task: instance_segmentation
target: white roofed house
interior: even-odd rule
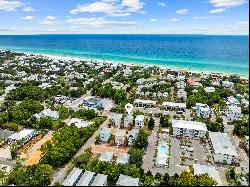
[[[122,115],[123,114],[112,114],[111,116],[110,114],[110,119],[112,122],[112,124],[118,127],[121,125]]]
[[[151,108],[155,107],[156,103],[156,101],[149,100],[145,100],[137,99],[134,101],[134,105],[137,107],[142,107]]]
[[[32,129],[24,129],[19,132],[17,132],[11,135],[7,138],[7,144],[12,144],[14,142],[18,142],[16,141],[23,140],[25,142],[29,141],[33,136],[37,134],[37,131],[36,131]]]
[[[228,106],[227,115],[228,120],[232,121],[235,120],[240,120],[240,119],[242,115],[241,111],[241,107],[235,106]]]
[[[101,154],[99,158],[100,161],[109,162],[113,162],[113,152],[109,152],[108,151],[101,153]]]
[[[211,149],[214,160],[214,161],[218,163],[231,164],[235,162],[238,156],[235,148],[231,142],[229,136],[228,137],[227,133],[213,132],[209,132],[209,136]]]
[[[133,145],[134,141],[137,137],[139,130],[134,129],[130,131],[129,130],[127,135],[128,141],[128,145],[131,146]]]
[[[128,115],[124,117],[124,127],[127,128],[131,127],[133,123],[134,118],[133,115],[129,114]]]
[[[229,88],[234,88],[234,83],[229,81],[222,81],[222,87]]]
[[[205,136],[207,132],[207,129],[206,124],[199,122],[194,121],[176,120],[172,120],[173,134],[175,136],[181,136],[193,138],[201,138]]]
[[[105,128],[101,128],[100,135],[100,140],[103,142],[107,142],[111,136],[111,128],[103,127]]]
[[[119,153],[118,157],[116,161],[117,163],[122,164],[127,164],[129,161],[130,155],[125,153]]]
[[[116,186],[139,186],[139,178],[132,178],[132,177],[121,174],[120,174],[119,178],[116,184]]]
[[[187,92],[183,89],[179,89],[177,92],[177,98],[182,99],[185,101],[187,98]]]
[[[195,175],[208,174],[208,176],[215,180],[219,185],[220,180],[221,181],[219,176],[219,172],[216,170],[215,166],[211,166],[198,164],[193,164],[193,174]]]
[[[205,119],[209,118],[210,113],[210,109],[208,105],[207,104],[197,103],[196,104],[195,109],[198,117],[205,118]]]
[[[204,89],[206,93],[211,93],[215,92],[215,87],[205,87]]]
[[[139,129],[143,127],[144,125],[144,115],[137,115],[135,119],[135,129]]]
[[[226,102],[228,106],[239,106],[240,104],[240,103],[235,97],[231,96],[230,95],[227,99],[227,102]]]
[[[118,146],[123,145],[125,141],[126,135],[126,131],[121,129],[117,129],[115,133],[115,144]]]
[[[59,112],[51,110],[52,109],[44,109],[43,111],[38,114],[33,115],[38,119],[46,117],[50,117],[55,120],[59,119]]]
[[[65,186],[75,186],[77,184],[81,177],[83,173],[82,169],[76,168],[74,168],[66,178],[63,182],[62,185]]]

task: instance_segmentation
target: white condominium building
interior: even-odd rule
[[[196,138],[204,137],[206,135],[207,131],[207,129],[206,124],[199,122],[194,121],[176,120],[172,120],[173,134],[175,136],[183,136],[187,137]]]
[[[235,148],[231,142],[229,137],[228,137],[227,133],[213,132],[209,132],[210,145],[211,147],[213,157],[215,162],[229,164],[234,163],[236,158],[237,158],[237,153]]]
[[[150,108],[155,107],[156,103],[156,101],[149,100],[145,100],[137,99],[134,101],[134,105],[137,107],[145,107]]]

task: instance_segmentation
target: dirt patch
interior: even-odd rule
[[[121,153],[127,153],[129,149],[130,148],[125,148],[121,147],[117,148],[113,146],[101,145],[93,145],[91,146],[92,152],[95,155],[108,151],[109,152],[113,152],[114,154],[114,156],[118,156]]]

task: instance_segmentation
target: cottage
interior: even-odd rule
[[[115,133],[115,144],[118,146],[124,144],[125,139],[126,135],[126,131],[121,129],[117,129]]]
[[[89,186],[89,184],[90,184],[93,177],[94,177],[95,173],[90,171],[85,171],[77,183],[76,186]]]
[[[198,117],[207,119],[208,118],[209,118],[210,113],[210,109],[208,105],[207,104],[197,103],[196,104],[195,109]]]
[[[38,114],[33,115],[38,119],[40,119],[46,117],[50,117],[55,120],[59,119],[59,112],[51,110],[52,109],[44,109],[43,111]]]
[[[222,81],[222,87],[228,88],[232,88],[230,89],[234,88],[234,83],[229,81]]]
[[[127,128],[132,126],[134,118],[133,115],[129,114],[128,115],[124,117],[124,127],[126,127]]]
[[[94,180],[92,179],[93,182],[89,185],[91,186],[107,186],[107,178],[108,176],[103,174],[99,174],[99,172],[94,178]]]
[[[211,93],[215,92],[215,87],[205,87],[204,89],[206,93]]]
[[[220,180],[219,174],[215,167],[213,166],[204,165],[198,164],[193,164],[193,173],[194,175],[209,174],[207,175],[216,181],[219,182]]]
[[[139,178],[132,178],[132,177],[120,174],[119,178],[116,184],[116,186],[139,186]]]
[[[111,122],[112,120],[112,124],[118,127],[120,126],[122,118],[122,114],[112,114],[110,117]]]
[[[228,120],[232,121],[235,120],[240,120],[241,116],[241,107],[233,106],[228,106],[227,116]]]
[[[229,164],[231,164],[235,162],[237,157],[237,153],[235,148],[231,142],[229,137],[228,137],[227,133],[213,132],[209,132],[210,145],[211,147],[213,157],[215,162]]]
[[[99,158],[100,161],[108,162],[112,162],[113,160],[113,152],[109,152],[108,151],[101,153],[101,154]]]
[[[18,142],[16,141],[23,140],[24,142],[28,142],[32,137],[34,137],[37,133],[38,132],[32,129],[24,129],[20,131],[10,135],[7,139],[7,144],[12,144],[14,142]]]
[[[172,120],[173,134],[175,136],[182,136],[194,138],[200,138],[205,136],[207,132],[207,129],[206,124],[200,122],[192,121],[176,120]]]
[[[74,168],[66,178],[63,182],[62,185],[65,186],[75,186],[77,184],[81,177],[83,173],[82,169],[76,168]]]
[[[103,127],[105,128],[101,128],[100,135],[100,140],[103,142],[107,142],[111,136],[111,128]]]
[[[182,99],[185,101],[187,98],[187,92],[183,89],[179,89],[177,92],[177,98]]]
[[[231,96],[230,95],[227,99],[227,102],[226,102],[228,106],[239,106],[240,104],[240,103],[235,97]]]
[[[134,129],[130,131],[129,131],[127,136],[128,140],[128,145],[131,146],[133,145],[134,141],[136,138],[138,134],[139,130]]]
[[[129,161],[130,155],[125,153],[119,153],[118,157],[116,161],[117,163],[122,164],[127,164]]]
[[[135,129],[139,129],[143,127],[144,125],[144,115],[137,115],[135,119]]]

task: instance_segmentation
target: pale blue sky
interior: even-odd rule
[[[249,4],[248,0],[0,0],[0,34],[33,34],[56,33],[89,33],[93,34],[100,33],[118,33],[116,34],[126,33],[131,34],[136,33],[151,34],[151,33],[170,34],[248,34],[249,30],[249,8]]]

